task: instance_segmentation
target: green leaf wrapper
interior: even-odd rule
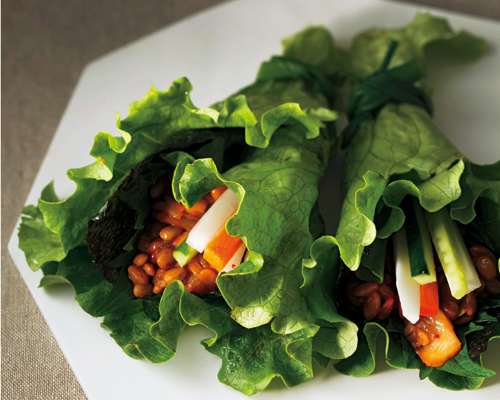
[[[407,26],[400,29],[372,29],[356,36],[350,48],[351,62],[351,76],[356,81],[372,74],[379,70],[388,49],[392,41],[398,42],[398,47],[388,67],[390,69],[415,61],[421,70],[425,72],[425,60],[429,51],[435,48],[442,52],[446,51],[452,57],[467,60],[475,60],[488,50],[488,44],[484,39],[474,36],[466,31],[455,32],[450,26],[446,19],[434,16],[428,13],[418,13],[412,22]]]
[[[265,388],[274,376],[280,376],[288,387],[312,378],[312,359],[343,358],[353,353],[356,346],[356,326],[337,314],[330,289],[339,273],[338,252],[329,244],[310,247],[322,228],[316,204],[317,185],[324,172],[336,138],[331,122],[338,118],[330,108],[339,73],[345,66],[345,54],[335,49],[331,37],[324,28],[310,28],[285,42],[285,56],[264,64],[256,83],[211,108],[195,108],[190,99],[191,83],[185,78],[178,79],[165,93],[152,88],[141,100],[131,104],[129,115],[123,120],[116,120],[120,138],[101,132],[96,137],[90,154],[97,160],[93,165],[68,171],[68,177],[76,183],[76,192],[60,202],[49,185],[36,206],[26,206],[19,234],[20,245],[32,270],[43,269],[42,286],[69,281],[75,289],[77,300],[85,311],[95,316],[104,316],[103,325],[128,355],[134,358],[144,357],[154,363],[167,362],[175,353],[178,339],[186,325],[203,324],[216,334],[202,343],[205,347],[224,361],[218,380],[250,395]],[[219,276],[218,281],[223,297],[193,295],[178,282],[169,284],[162,296],[134,300],[126,269],[135,253],[134,244],[147,223],[147,187],[168,170],[173,171],[172,190],[177,200],[191,206],[206,192],[224,183],[238,194],[240,201],[238,212],[227,224],[228,232],[243,238],[251,252],[250,259],[232,272]],[[85,237],[91,247],[104,279],[88,255]],[[313,337],[319,330],[321,334],[313,351]],[[328,325],[320,329],[317,319]],[[87,224],[96,214],[87,233]],[[337,70],[331,60],[339,60]]]
[[[347,150],[342,179],[343,202],[337,234],[331,241],[339,246],[342,261],[362,279],[382,282],[386,239],[403,226],[405,217],[400,205],[405,196],[415,196],[426,211],[434,212],[448,206],[453,219],[476,231],[475,242],[485,244],[498,254],[500,242],[499,230],[500,218],[500,162],[485,166],[474,164],[461,154],[436,126],[426,110],[392,96],[391,102],[364,116]],[[419,368],[421,379],[427,378],[439,387],[455,390],[478,388],[485,378],[495,373],[481,367],[479,352],[471,351],[471,346],[478,345],[483,351],[490,338],[498,336],[498,295],[488,305],[482,302],[473,322],[456,330],[463,346],[461,352],[439,368],[426,367],[420,360],[403,334],[404,325],[399,318],[392,318],[389,323],[365,322],[362,313],[345,304],[341,311],[360,323],[359,345],[353,356],[336,364],[335,368],[346,375],[365,376],[373,372],[375,365],[374,356],[376,340],[379,332],[383,332],[387,342],[386,355],[388,364],[396,368]],[[453,36],[445,21],[421,13],[408,27],[395,31],[376,30],[360,35],[354,42],[352,51],[354,72],[358,78],[377,72],[392,39],[398,40],[399,45],[391,62],[392,67],[408,62],[417,63],[423,71],[426,46],[445,45],[452,50],[458,41],[467,41],[471,46],[460,49],[460,56],[466,59],[476,59],[487,47],[483,41],[463,32]],[[363,93],[356,93],[359,99],[363,99]],[[380,88],[380,93],[385,96],[384,88]],[[373,104],[377,92],[368,94],[374,97]]]
[[[480,166],[470,162],[439,132],[426,112],[413,105],[386,105],[375,121],[363,122],[346,155],[343,182],[345,196],[336,238],[332,240],[338,243],[343,261],[362,278],[381,282],[383,275],[379,267],[383,263],[385,251],[376,259],[366,262],[363,253],[365,247],[374,245],[400,229],[404,222],[404,215],[399,206],[405,195],[415,196],[427,211],[432,212],[449,205],[451,217],[468,226],[472,223],[490,242],[480,241],[475,237],[472,243],[485,245],[499,254],[500,237],[497,232],[500,221],[500,162],[487,166]],[[495,327],[492,332],[486,330],[480,320],[475,319],[459,337],[462,342],[462,352],[450,361],[426,375],[435,385],[453,390],[478,388],[486,376],[491,376],[492,372],[480,368],[480,358],[472,359],[467,355],[467,340],[475,325],[484,330],[483,343],[498,335],[498,314],[489,314],[491,307],[484,312],[493,317]],[[359,346],[353,358],[335,365],[338,370],[349,375],[362,376],[373,372],[375,338],[380,330],[387,332],[378,324],[370,323],[365,326],[363,331],[369,346]],[[393,363],[395,359],[408,359],[415,355],[413,348],[400,345],[406,341],[401,331],[394,344],[389,336],[388,364],[398,368],[429,368],[420,363],[403,364]],[[478,375],[471,377],[464,373],[477,364]]]

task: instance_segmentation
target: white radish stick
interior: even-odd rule
[[[396,281],[396,285],[400,301],[402,313],[404,317],[414,324],[420,319],[420,284],[411,276],[411,272],[405,228],[403,226],[399,231],[393,234],[393,242],[395,265]]]
[[[208,210],[193,228],[190,232],[188,237],[186,240],[187,244],[199,252],[203,252],[206,246],[224,225],[230,217],[234,215],[238,207],[239,202],[238,197],[233,191],[228,188],[224,192],[220,197]]]
[[[221,272],[226,272],[230,271],[240,265],[246,248],[245,244],[243,243],[238,249],[231,259],[226,265]]]

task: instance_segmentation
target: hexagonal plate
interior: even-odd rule
[[[150,83],[162,90],[167,89],[172,81],[181,76],[188,76],[194,87],[192,98],[195,105],[206,106],[225,97],[253,81],[260,62],[279,52],[281,39],[311,24],[324,24],[332,30],[338,43],[345,46],[356,32],[375,26],[397,27],[408,23],[416,13],[414,7],[371,0],[344,1],[320,0],[242,0],[217,6],[124,47],[91,63],[82,74],[28,198],[26,204],[35,204],[41,190],[49,180],[55,179],[58,195],[69,195],[74,188],[65,175],[68,168],[84,166],[94,160],[88,155],[95,134],[100,131],[116,132],[114,110],[126,116],[129,103],[138,99],[149,89]],[[73,290],[68,286],[45,290],[37,288],[42,273],[31,273],[18,247],[17,228],[9,243],[9,250],[24,279],[89,399],[95,400],[169,398],[208,398],[227,399],[244,396],[216,381],[221,361],[195,344],[211,334],[202,327],[187,328],[180,340],[176,357],[166,364],[156,365],[128,358],[95,319],[84,313],[74,300]],[[440,11],[434,12],[447,17],[455,28],[465,28],[486,38],[492,45],[493,51],[476,63],[433,70],[430,79],[435,95],[436,122],[465,155],[477,162],[490,163],[500,158],[498,139],[500,90],[500,25],[493,22]],[[309,382],[289,390],[275,380],[267,390],[256,396],[271,399],[302,399],[361,398],[370,392],[370,398],[398,398],[404,393],[405,399],[440,398],[453,400],[467,393],[453,393],[438,389],[428,382],[419,382],[417,372],[390,370],[380,358],[375,375],[362,379],[355,379],[337,374],[332,367],[325,369],[315,368],[315,377]],[[320,199],[327,223],[327,233],[334,233],[339,207],[339,174],[342,155],[329,165],[326,179],[322,182]],[[499,343],[493,342],[485,358],[486,366],[500,372]],[[498,378],[490,378],[489,383],[477,393],[484,398],[497,396],[500,382]]]

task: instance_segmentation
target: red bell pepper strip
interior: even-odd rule
[[[438,285],[437,281],[420,286],[420,316],[432,317],[432,318],[436,316],[439,310],[439,300]]]

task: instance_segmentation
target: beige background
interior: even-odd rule
[[[107,0],[103,1],[77,0],[2,0],[2,232],[1,355],[2,399],[87,399],[73,374],[8,254],[7,244],[28,193],[79,76],[85,64],[102,55],[156,30],[221,1],[217,0]],[[436,6],[467,13],[500,20],[500,0],[415,0],[414,3]]]

